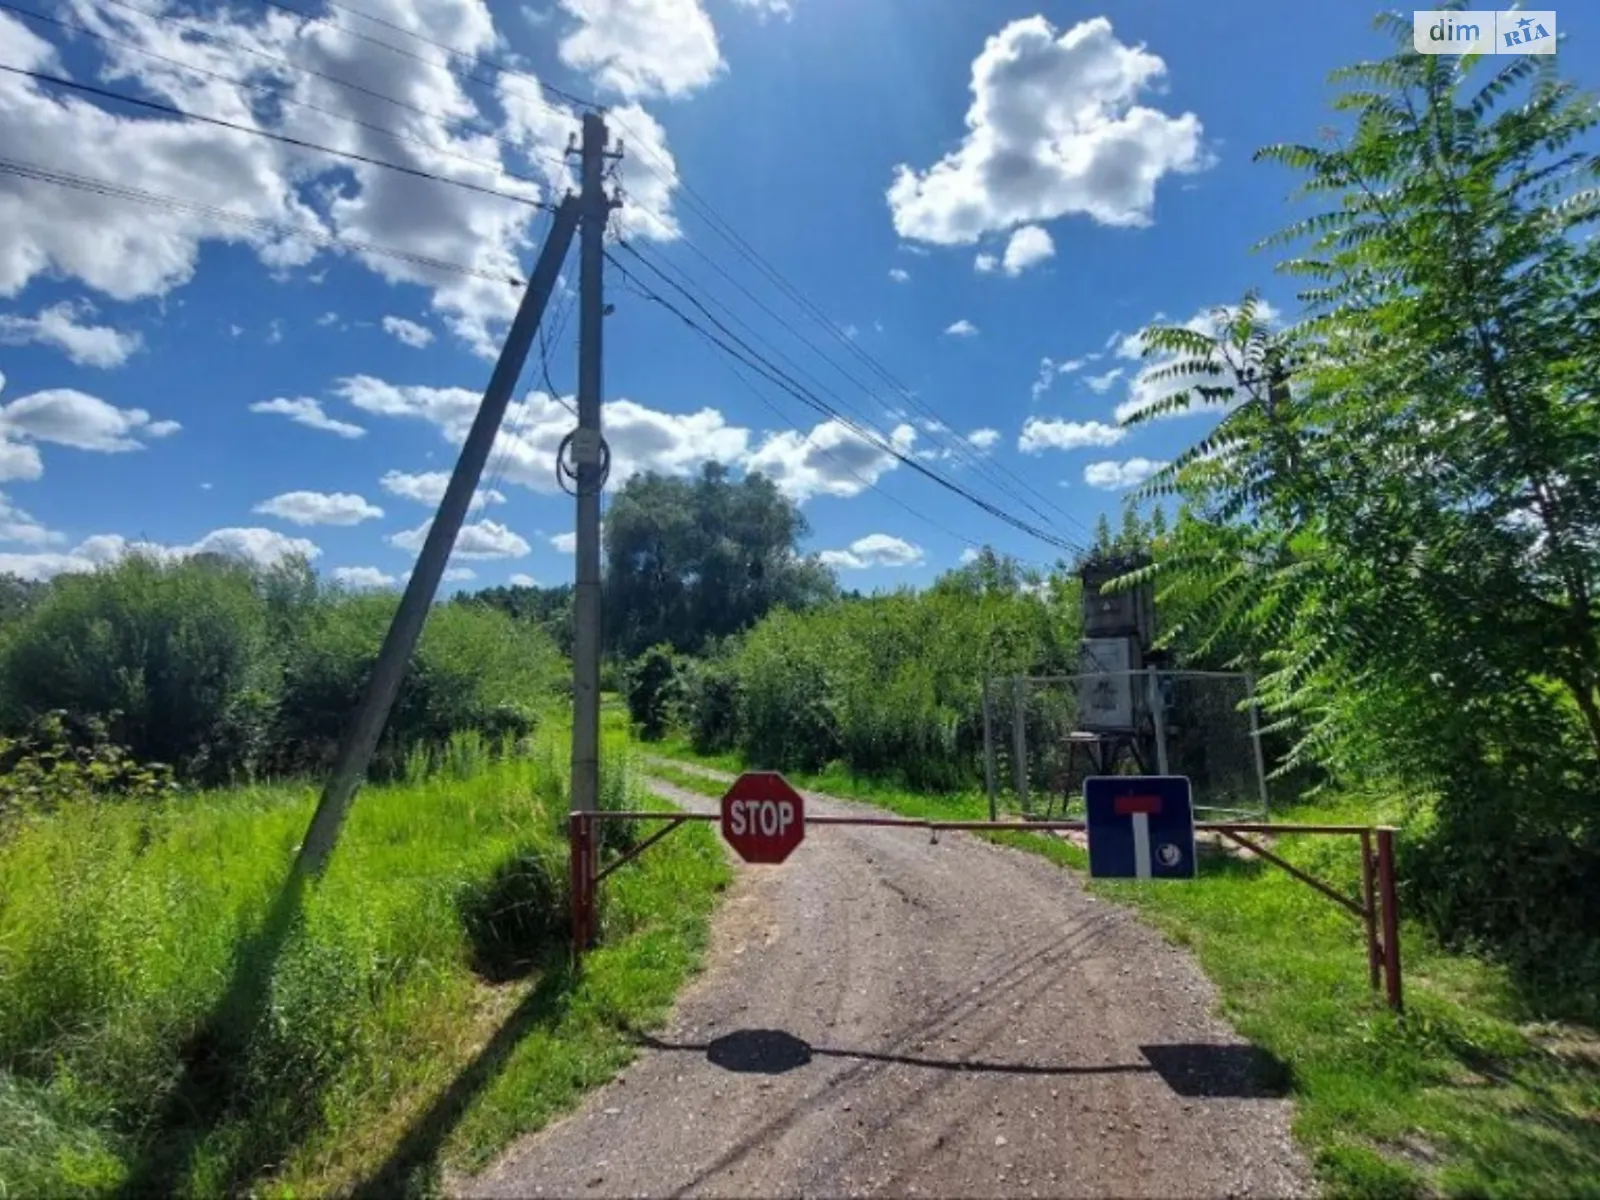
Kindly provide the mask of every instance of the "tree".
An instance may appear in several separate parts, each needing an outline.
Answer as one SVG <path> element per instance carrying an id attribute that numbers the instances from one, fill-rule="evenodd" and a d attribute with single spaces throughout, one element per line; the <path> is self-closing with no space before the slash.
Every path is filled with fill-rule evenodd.
<path id="1" fill-rule="evenodd" d="M 1211 645 L 1230 640 L 1274 668 L 1263 680 L 1263 698 L 1298 727 L 1297 756 L 1351 779 L 1394 781 L 1410 797 L 1433 797 L 1433 823 L 1412 864 L 1420 895 L 1448 934 L 1490 933 L 1530 959 L 1581 962 L 1563 938 L 1600 929 L 1600 842 L 1592 816 L 1600 750 L 1600 355 L 1600 245 L 1589 232 L 1600 213 L 1600 160 L 1581 147 L 1600 122 L 1595 106 L 1554 75 L 1554 58 L 1469 59 L 1413 53 L 1409 20 L 1383 18 L 1401 52 L 1336 73 L 1350 129 L 1320 145 L 1269 146 L 1258 157 L 1299 170 L 1319 210 L 1271 241 L 1297 248 L 1280 269 L 1308 282 L 1301 319 L 1279 330 L 1252 296 L 1204 329 L 1165 327 L 1145 334 L 1146 350 L 1172 359 L 1156 376 L 1174 390 L 1130 419 L 1134 422 L 1202 404 L 1226 409 L 1214 430 L 1151 480 L 1146 494 L 1180 493 L 1185 505 L 1155 567 L 1166 609 Z"/>
<path id="2" fill-rule="evenodd" d="M 648 473 L 631 477 L 614 498 L 604 526 L 606 630 L 608 645 L 628 658 L 659 642 L 692 654 L 708 640 L 741 632 L 775 607 L 804 608 L 834 594 L 833 576 L 815 558 L 802 556 L 797 547 L 809 529 L 801 513 L 763 475 L 751 474 L 734 483 L 723 466 L 708 462 L 697 480 L 687 481 Z"/>

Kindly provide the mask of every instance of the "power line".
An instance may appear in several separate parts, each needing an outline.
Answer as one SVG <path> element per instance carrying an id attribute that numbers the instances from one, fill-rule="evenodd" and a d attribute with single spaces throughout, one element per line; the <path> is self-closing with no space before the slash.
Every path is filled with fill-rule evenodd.
<path id="1" fill-rule="evenodd" d="M 80 23 L 65 21 L 0 0 L 0 9 L 16 13 L 30 19 L 86 34 L 110 45 L 122 46 L 137 53 L 170 66 L 240 88 L 269 94 L 276 102 L 311 111 L 400 141 L 419 145 L 444 156 L 487 168 L 513 179 L 542 188 L 548 187 L 548 181 L 522 174 L 498 162 L 461 153 L 434 142 L 282 94 L 270 83 L 256 83 L 230 76 L 162 54 L 131 41 L 114 37 Z"/>
<path id="2" fill-rule="evenodd" d="M 188 111 L 177 106 L 91 85 L 51 74 L 0 63 L 0 71 L 157 112 L 195 122 L 212 125 L 380 168 L 547 211 L 553 207 L 546 202 L 528 199 L 465 181 L 348 151 L 344 151 L 305 140 Z"/>
<path id="3" fill-rule="evenodd" d="M 176 14 L 151 11 L 127 0 L 101 0 L 154 21 L 169 23 L 198 34 L 214 45 L 234 51 L 247 54 L 298 73 L 320 79 L 342 89 L 369 97 L 447 126 L 453 122 L 454 118 L 315 68 L 243 43 L 224 38 L 197 21 Z M 476 123 L 479 131 L 502 145 L 527 157 L 564 165 L 566 160 L 553 154 L 534 154 L 513 139 L 501 133 L 481 119 Z M 552 111 L 561 112 L 546 104 Z"/>
<path id="4" fill-rule="evenodd" d="M 645 163 L 661 179 L 678 186 L 715 230 L 815 321 L 822 325 L 890 388 L 926 416 L 924 430 L 937 440 L 937 431 L 953 432 L 938 414 L 866 352 L 772 266 L 672 167 L 669 175 Z M 531 74 L 489 58 L 464 51 L 438 39 L 337 0 L 324 0 L 327 7 L 363 19 L 493 72 L 526 80 L 546 91 L 578 106 L 598 108 L 597 104 L 551 85 Z M 1013 486 L 1012 482 L 1044 503 L 1060 517 L 1088 532 L 1087 526 L 1016 474 L 1005 472 L 957 435 L 942 447 L 949 456 L 963 458 L 1015 500 L 1047 523 L 1054 520 Z M 448 67 L 392 43 L 355 30 L 326 16 L 309 14 L 279 0 L 259 0 L 264 5 L 307 21 L 328 24 L 357 38 L 428 65 Z M 629 133 L 647 157 L 661 160 L 613 114 L 612 120 L 621 132 Z M 824 355 L 824 360 L 870 395 L 872 391 Z M 684 242 L 720 271 L 720 266 L 686 238 Z M 815 344 L 801 337 L 812 350 L 821 355 Z M 475 82 L 486 84 L 490 81 L 469 74 Z M 732 276 L 722 273 L 748 295 Z"/>
<path id="5" fill-rule="evenodd" d="M 434 270 L 509 284 L 514 287 L 524 286 L 521 279 L 441 259 L 349 238 L 323 230 L 293 225 L 162 194 L 145 191 L 101 179 L 73 174 L 14 160 L 0 159 L 0 173 L 100 195 L 235 223 L 269 233 L 316 242 L 342 249 L 394 258 Z"/>
<path id="6" fill-rule="evenodd" d="M 866 425 L 872 428 L 873 422 L 862 414 L 861 410 L 849 405 L 830 389 L 826 388 L 798 366 L 786 355 L 757 333 L 731 307 L 713 297 L 713 302 L 726 313 L 776 354 L 796 372 L 811 380 L 814 386 L 821 388 L 833 399 L 857 416 Z M 684 284 L 674 279 L 658 264 L 653 262 L 635 247 L 624 243 L 624 247 L 653 272 L 687 299 L 710 318 L 710 313 L 701 302 L 688 289 Z M 1009 485 L 1003 474 L 998 481 L 999 488 L 1013 500 L 1021 505 L 1047 524 L 1053 521 L 1052 517 L 1039 509 Z M 867 395 L 872 395 L 871 388 L 840 368 L 811 342 L 802 336 L 802 340 L 839 372 L 864 390 Z M 741 288 L 749 299 L 775 320 L 783 320 L 757 297 Z M 955 452 L 950 449 L 948 442 L 943 442 L 943 450 L 947 457 L 956 457 Z M 940 429 L 949 431 L 949 427 L 935 417 L 935 421 Z M 943 440 L 935 437 L 936 443 Z M 725 277 L 732 279 L 723 271 Z M 708 259 L 716 266 L 715 261 Z M 931 434 L 933 430 L 925 430 Z"/>
<path id="7" fill-rule="evenodd" d="M 598 103 L 557 87 L 531 74 L 461 50 L 444 42 L 353 6 L 332 0 L 323 0 L 326 7 L 352 15 L 438 48 L 455 57 L 488 67 L 498 74 L 507 74 L 533 82 L 543 90 L 565 102 L 581 108 L 600 109 Z M 288 9 L 274 0 L 261 0 L 273 7 Z M 327 20 L 301 13 L 306 19 Z M 335 25 L 350 32 L 347 27 Z"/>
<path id="8" fill-rule="evenodd" d="M 486 67 L 498 74 L 510 75 L 529 80 L 544 90 L 580 107 L 598 109 L 598 105 L 543 82 L 530 74 L 460 50 L 425 35 L 367 13 L 335 3 L 327 3 L 328 8 L 349 12 L 421 42 L 440 48 L 453 57 Z M 377 37 L 361 32 L 324 15 L 309 13 L 278 0 L 258 0 L 263 6 L 286 13 L 309 23 L 324 24 L 343 32 L 354 38 L 423 64 L 456 73 L 456 68 Z M 492 81 L 468 72 L 464 77 L 491 87 Z M 543 100 L 537 101 L 559 112 Z"/>
<path id="9" fill-rule="evenodd" d="M 801 386 L 714 318 L 725 337 L 720 337 L 632 275 L 616 257 L 607 252 L 606 258 L 626 278 L 631 278 L 643 296 L 672 313 L 696 333 L 771 381 L 808 406 L 835 419 L 877 448 L 913 470 L 1007 524 L 1061 550 L 1077 554 L 1080 548 L 1010 513 L 909 456 L 880 435 L 872 437 L 817 396 Z"/>
<path id="10" fill-rule="evenodd" d="M 824 328 L 893 391 L 927 416 L 928 420 L 944 429 L 950 428 L 936 412 L 878 362 L 770 264 L 672 167 L 665 165 L 643 140 L 632 134 L 614 114 L 609 118 L 619 131 L 633 137 L 635 150 L 660 165 L 652 167 L 648 161 L 643 165 L 669 186 L 676 185 L 689 205 L 702 216 L 715 231 L 805 313 Z M 1089 527 L 1019 476 L 1005 473 L 957 436 L 957 452 L 982 471 L 989 470 L 992 480 L 1012 480 L 1066 520 L 1089 534 Z M 789 325 L 689 238 L 684 237 L 684 244 L 706 261 L 744 295 L 785 326 Z M 791 328 L 794 335 L 869 396 L 872 389 L 846 373 L 811 341 Z M 1053 520 L 1005 483 L 998 485 L 1047 522 Z"/>

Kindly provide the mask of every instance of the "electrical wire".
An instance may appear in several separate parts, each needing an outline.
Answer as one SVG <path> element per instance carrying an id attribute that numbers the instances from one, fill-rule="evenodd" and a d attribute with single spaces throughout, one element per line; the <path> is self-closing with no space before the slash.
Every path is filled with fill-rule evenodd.
<path id="1" fill-rule="evenodd" d="M 85 34 L 109 45 L 120 46 L 178 69 L 233 86 L 270 95 L 278 103 L 304 109 L 400 141 L 418 145 L 444 156 L 487 168 L 505 176 L 544 189 L 549 181 L 522 174 L 498 162 L 461 153 L 431 141 L 285 95 L 270 82 L 256 83 L 230 76 L 156 52 L 134 42 L 108 35 L 81 23 L 65 21 L 0 0 L 0 10 L 10 11 L 29 19 Z"/>
<path id="2" fill-rule="evenodd" d="M 925 417 L 924 431 L 936 438 L 939 431 L 950 432 L 950 426 L 933 409 L 878 362 L 759 254 L 674 168 L 661 169 L 661 158 L 612 114 L 610 121 L 631 138 L 646 157 L 656 159 L 658 165 L 643 164 L 666 183 L 677 186 L 712 228 L 804 312 L 823 327 L 873 373 Z M 958 436 L 942 446 L 947 456 L 961 458 L 1026 509 L 1047 523 L 1056 520 L 1022 494 L 1029 493 L 1063 519 L 1090 533 L 1085 524 L 1019 476 L 1005 471 Z M 361 18 L 500 75 L 524 79 L 555 96 L 583 107 L 600 108 L 595 102 L 561 90 L 529 73 L 486 57 L 469 53 L 437 39 L 337 0 L 325 0 L 326 7 Z M 258 0 L 266 6 L 310 21 L 321 22 L 399 54 L 429 64 L 429 59 L 384 40 L 361 33 L 328 17 L 310 14 L 278 0 Z M 872 389 L 848 374 L 816 347 L 815 343 L 796 333 L 813 351 L 871 396 Z M 685 243 L 720 271 L 718 263 L 686 237 Z M 729 274 L 721 272 L 750 298 L 755 299 Z M 467 76 L 477 82 L 487 84 L 479 75 Z M 781 321 L 765 304 L 760 307 Z"/>
<path id="3" fill-rule="evenodd" d="M 484 186 L 352 152 L 345 151 L 270 131 L 188 111 L 178 106 L 80 82 L 52 74 L 0 63 L 0 71 L 157 112 L 194 122 L 212 125 L 380 168 L 551 212 L 553 206 L 546 202 L 517 196 Z"/>
<path id="4" fill-rule="evenodd" d="M 645 167 L 668 185 L 678 187 L 688 206 L 699 214 L 739 255 L 749 262 L 815 322 L 819 324 L 900 397 L 942 429 L 949 430 L 949 425 L 925 402 L 887 370 L 780 273 L 710 205 L 674 167 L 666 166 L 644 141 L 633 134 L 615 114 L 608 114 L 609 122 L 633 139 L 635 151 L 659 165 L 644 161 Z M 1019 476 L 1002 472 L 994 462 L 979 454 L 962 439 L 956 437 L 954 453 L 991 475 L 991 481 L 1010 479 L 1057 514 L 1092 537 L 1088 526 Z M 684 236 L 683 243 L 744 294 L 838 371 L 870 396 L 872 389 L 844 371 L 812 342 L 760 300 L 692 240 Z M 1029 501 L 1018 496 L 1016 490 L 1003 482 L 996 484 L 1045 521 L 1054 520 Z"/>
<path id="5" fill-rule="evenodd" d="M 252 56 L 295 72 L 322 80 L 342 89 L 372 98 L 447 126 L 455 122 L 455 118 L 267 51 L 223 37 L 199 22 L 176 14 L 151 11 L 127 0 L 99 0 L 104 4 L 114 5 L 154 21 L 168 23 L 197 34 L 216 46 Z M 476 131 L 523 156 L 565 166 L 566 159 L 557 155 L 532 153 L 515 140 L 497 131 L 480 119 L 476 123 Z"/>
<path id="6" fill-rule="evenodd" d="M 859 428 L 826 402 L 797 383 L 735 334 L 721 325 L 722 337 L 706 328 L 670 301 L 645 285 L 608 251 L 605 257 L 626 279 L 630 278 L 643 296 L 676 316 L 695 333 L 780 387 L 807 406 L 840 422 L 882 452 L 1010 526 L 1060 550 L 1076 554 L 1081 548 L 1012 514 L 904 453 L 880 434 L 875 438 Z"/>
<path id="7" fill-rule="evenodd" d="M 843 401 L 837 393 L 825 388 L 812 376 L 800 369 L 790 358 L 753 330 L 734 309 L 712 296 L 712 301 L 733 320 L 748 331 L 795 371 L 811 381 L 814 386 L 825 391 L 834 401 L 845 407 L 869 428 L 875 428 L 874 423 L 859 410 Z M 659 263 L 653 262 L 636 247 L 622 243 L 639 261 L 711 319 L 716 320 L 685 285 L 672 277 Z M 998 486 L 1010 499 L 1026 508 L 1036 517 L 1048 524 L 1053 522 L 1053 518 L 1028 501 L 1026 497 L 1008 485 L 1002 475 Z M 750 299 L 776 320 L 782 320 L 755 296 L 748 293 Z M 851 379 L 870 396 L 871 388 L 841 370 L 841 374 Z M 812 344 L 806 343 L 839 371 L 838 366 Z M 946 442 L 941 447 L 947 457 L 957 457 Z M 949 430 L 949 426 L 939 421 L 940 429 Z"/>
<path id="8" fill-rule="evenodd" d="M 335 0 L 323 0 L 326 7 L 360 18 L 438 48 L 455 57 L 465 59 L 479 65 L 487 66 L 498 74 L 506 74 L 532 81 L 543 90 L 563 101 L 577 107 L 597 110 L 601 107 L 592 99 L 587 99 L 555 86 L 528 73 L 461 50 L 446 43 L 387 19 Z M 287 8 L 272 1 L 271 7 Z M 261 0 L 266 4 L 272 0 Z"/>
<path id="9" fill-rule="evenodd" d="M 524 280 L 450 261 L 349 238 L 326 231 L 270 220 L 164 194 L 149 192 L 101 179 L 73 174 L 14 160 L 0 159 L 0 173 L 53 185 L 224 221 L 289 238 L 302 239 L 342 249 L 388 257 L 433 270 L 508 284 L 514 287 L 524 287 Z"/>
<path id="10" fill-rule="evenodd" d="M 581 107 L 598 109 L 598 105 L 546 84 L 530 74 L 449 46 L 430 37 L 373 15 L 338 4 L 328 2 L 327 7 L 360 16 L 421 42 L 443 49 L 451 57 L 487 67 L 498 75 L 510 75 L 531 81 L 542 90 L 547 91 Z M 423 64 L 458 74 L 457 69 L 448 62 L 443 63 L 380 38 L 361 32 L 326 15 L 310 13 L 278 0 L 256 0 L 264 6 L 295 17 L 306 22 L 326 25 L 359 40 Z M 471 73 L 465 73 L 459 76 L 487 86 L 493 86 L 493 80 Z M 539 97 L 537 102 L 557 112 L 562 112 Z"/>

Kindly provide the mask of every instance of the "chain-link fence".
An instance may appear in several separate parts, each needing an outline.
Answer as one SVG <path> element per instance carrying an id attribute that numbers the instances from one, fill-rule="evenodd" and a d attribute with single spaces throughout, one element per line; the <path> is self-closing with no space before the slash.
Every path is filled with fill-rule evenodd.
<path id="1" fill-rule="evenodd" d="M 1036 818 L 1081 813 L 1084 778 L 1101 774 L 1182 774 L 1191 780 L 1195 805 L 1211 814 L 1266 816 L 1269 802 L 1251 679 L 1240 673 L 1179 671 L 1115 670 L 1073 675 L 991 679 L 986 685 L 985 766 L 990 798 Z"/>

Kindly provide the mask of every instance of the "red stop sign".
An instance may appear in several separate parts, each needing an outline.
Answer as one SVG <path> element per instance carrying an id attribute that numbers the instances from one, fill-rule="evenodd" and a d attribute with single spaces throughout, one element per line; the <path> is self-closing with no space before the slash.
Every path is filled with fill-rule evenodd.
<path id="1" fill-rule="evenodd" d="M 774 865 L 783 862 L 802 842 L 805 830 L 804 799 L 778 772 L 745 772 L 733 783 L 721 801 L 721 825 L 724 838 L 746 862 Z"/>

